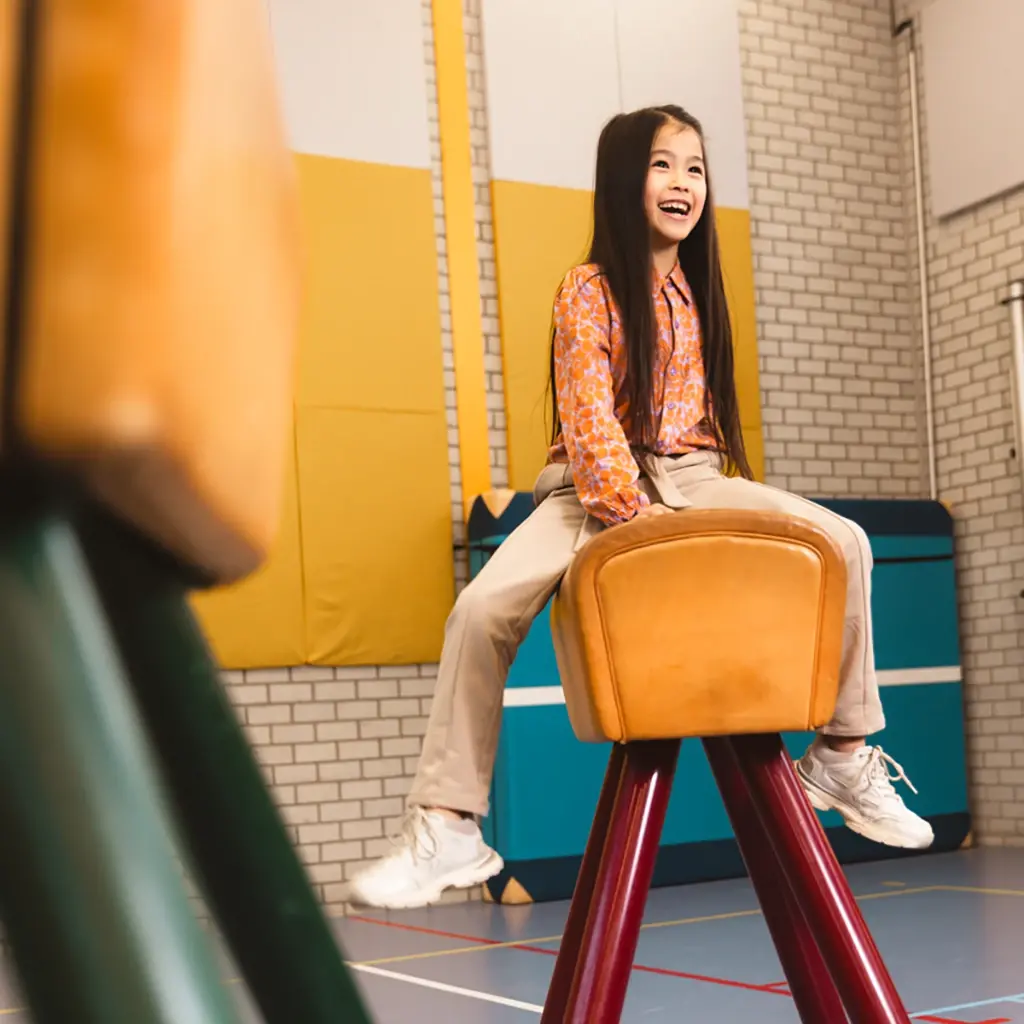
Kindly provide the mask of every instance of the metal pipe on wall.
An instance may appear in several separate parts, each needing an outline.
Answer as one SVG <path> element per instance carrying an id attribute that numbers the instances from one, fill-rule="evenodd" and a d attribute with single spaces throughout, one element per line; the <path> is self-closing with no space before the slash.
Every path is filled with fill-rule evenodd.
<path id="1" fill-rule="evenodd" d="M 933 380 L 931 344 L 929 280 L 922 164 L 922 154 L 919 107 L 918 68 L 915 25 L 913 19 L 908 19 L 893 29 L 896 38 L 907 32 L 909 38 L 908 53 L 915 198 L 919 277 L 920 310 L 925 402 L 926 436 L 930 499 L 936 500 L 938 496 L 933 391 Z"/>
<path id="2" fill-rule="evenodd" d="M 1017 435 L 1015 442 L 1017 460 L 1022 472 L 1022 484 L 1024 484 L 1024 280 L 1011 282 L 1008 298 L 1003 303 L 1009 307 L 1013 333 L 1012 342 L 1013 364 L 1014 370 L 1015 424 Z"/>

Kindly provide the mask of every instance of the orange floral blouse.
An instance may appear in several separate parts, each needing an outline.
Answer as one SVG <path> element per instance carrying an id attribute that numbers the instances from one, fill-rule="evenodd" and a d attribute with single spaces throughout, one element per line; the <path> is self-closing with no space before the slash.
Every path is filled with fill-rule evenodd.
<path id="1" fill-rule="evenodd" d="M 628 442 L 629 408 L 624 389 L 626 353 L 620 315 L 599 266 L 585 263 L 569 273 L 560 286 L 554 305 L 555 383 L 562 430 L 549 454 L 549 462 L 569 462 L 579 499 L 588 512 L 610 525 L 628 521 L 651 502 L 638 485 L 640 472 Z M 704 404 L 705 380 L 698 313 L 688 284 L 678 263 L 668 276 L 654 281 L 653 296 L 657 335 L 657 349 L 653 375 L 656 391 L 655 409 L 662 413 L 654 452 L 659 455 L 677 455 L 712 445 Z"/>

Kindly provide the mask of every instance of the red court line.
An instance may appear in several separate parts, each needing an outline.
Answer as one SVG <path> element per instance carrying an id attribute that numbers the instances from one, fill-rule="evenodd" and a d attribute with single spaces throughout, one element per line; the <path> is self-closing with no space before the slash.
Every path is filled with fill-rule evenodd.
<path id="1" fill-rule="evenodd" d="M 509 943 L 502 940 L 492 939 L 395 922 L 359 916 L 349 916 L 347 920 L 480 944 L 484 946 L 501 946 L 505 948 L 556 957 L 558 951 L 524 943 Z M 690 980 L 791 998 L 790 992 L 779 991 L 777 987 L 753 984 L 638 964 L 634 964 L 632 970 L 639 972 Z"/>
<path id="2" fill-rule="evenodd" d="M 929 1024 L 971 1024 L 971 1022 L 967 1022 L 955 1019 L 930 1016 L 925 1017 L 915 1017 L 914 1020 L 918 1021 L 929 1022 Z M 1013 1024 L 1010 1018 L 999 1018 L 997 1019 L 990 1019 L 986 1021 L 976 1022 L 976 1024 Z"/>

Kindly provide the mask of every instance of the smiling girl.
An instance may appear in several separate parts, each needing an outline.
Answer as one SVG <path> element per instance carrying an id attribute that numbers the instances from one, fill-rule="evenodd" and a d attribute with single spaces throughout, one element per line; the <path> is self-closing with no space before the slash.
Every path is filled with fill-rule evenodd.
<path id="1" fill-rule="evenodd" d="M 554 426 L 550 457 L 535 486 L 536 510 L 504 543 L 460 596 L 448 622 L 432 711 L 402 837 L 390 855 L 355 876 L 348 897 L 354 902 L 395 909 L 434 903 L 446 888 L 479 885 L 502 869 L 502 858 L 484 843 L 474 816 L 486 814 L 501 717 L 503 687 L 515 652 L 584 541 L 603 528 L 622 528 L 644 516 L 681 514 L 689 507 L 774 510 L 813 521 L 837 540 L 847 564 L 848 588 L 839 696 L 834 716 L 796 766 L 810 802 L 820 810 L 836 809 L 850 828 L 879 843 L 921 849 L 934 841 L 931 826 L 907 808 L 891 783 L 907 777 L 888 755 L 865 740 L 885 726 L 873 657 L 870 610 L 871 550 L 861 527 L 809 501 L 753 481 L 740 427 L 734 375 L 732 333 L 720 261 L 711 186 L 701 125 L 681 107 L 663 106 L 615 116 L 603 129 L 597 150 L 593 242 L 586 262 L 566 275 L 554 302 L 551 366 Z M 694 617 L 700 619 L 700 593 L 693 594 Z"/>

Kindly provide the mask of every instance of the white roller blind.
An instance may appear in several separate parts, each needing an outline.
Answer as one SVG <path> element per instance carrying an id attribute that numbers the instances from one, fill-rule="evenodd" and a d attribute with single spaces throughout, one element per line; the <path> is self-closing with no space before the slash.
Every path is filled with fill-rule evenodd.
<path id="1" fill-rule="evenodd" d="M 921 37 L 928 161 L 933 212 L 939 217 L 947 216 L 1024 184 L 1024 0 L 933 0 L 921 13 Z"/>

